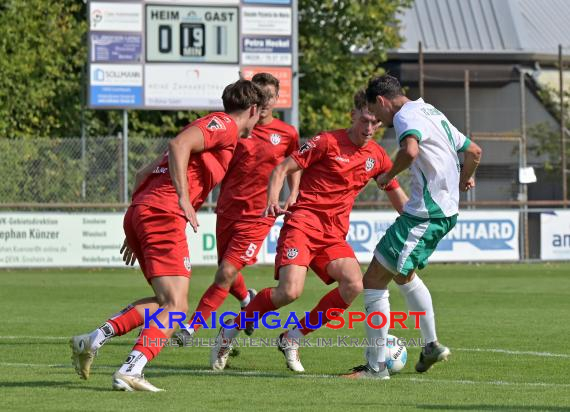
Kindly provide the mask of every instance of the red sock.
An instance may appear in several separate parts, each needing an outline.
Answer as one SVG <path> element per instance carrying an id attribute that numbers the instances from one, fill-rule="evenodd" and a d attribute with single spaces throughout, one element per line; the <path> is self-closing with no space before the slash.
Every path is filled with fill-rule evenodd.
<path id="1" fill-rule="evenodd" d="M 134 306 L 130 305 L 124 309 L 120 312 L 106 321 L 113 326 L 114 336 L 121 336 L 138 327 L 142 325 L 144 321 L 143 317 L 138 313 Z"/>
<path id="2" fill-rule="evenodd" d="M 150 328 L 143 330 L 136 343 L 132 349 L 140 352 L 150 361 L 155 357 L 156 357 L 166 343 L 167 339 L 166 335 L 159 329 L 151 326 Z"/>
<path id="3" fill-rule="evenodd" d="M 189 324 L 193 322 L 197 312 L 200 312 L 203 319 L 207 321 L 210 317 L 212 311 L 216 311 L 224 302 L 228 295 L 229 291 L 221 287 L 214 283 L 207 290 L 203 295 L 193 315 Z M 200 328 L 201 324 L 199 323 L 193 326 L 195 331 L 196 331 Z"/>
<path id="4" fill-rule="evenodd" d="M 328 322 L 326 315 L 327 310 L 332 308 L 347 309 L 351 304 L 346 303 L 341 296 L 337 287 L 325 295 L 311 311 L 309 314 L 309 324 L 311 327 L 306 327 L 306 316 L 300 322 L 302 329 L 299 330 L 304 336 L 316 330 L 314 328 L 319 322 L 319 312 L 322 312 L 322 327 Z"/>
<path id="5" fill-rule="evenodd" d="M 243 275 L 239 271 L 236 278 L 232 284 L 229 291 L 233 296 L 241 302 L 242 301 L 247 297 L 248 293 L 245 283 Z"/>
<path id="6" fill-rule="evenodd" d="M 240 322 L 242 315 L 246 316 L 248 318 L 253 318 L 255 312 L 259 312 L 259 319 L 261 320 L 262 315 L 268 312 L 276 309 L 276 308 L 271 299 L 272 288 L 265 288 L 259 292 L 256 296 L 242 312 L 235 319 L 234 323 L 238 325 L 238 329 L 240 329 Z"/>

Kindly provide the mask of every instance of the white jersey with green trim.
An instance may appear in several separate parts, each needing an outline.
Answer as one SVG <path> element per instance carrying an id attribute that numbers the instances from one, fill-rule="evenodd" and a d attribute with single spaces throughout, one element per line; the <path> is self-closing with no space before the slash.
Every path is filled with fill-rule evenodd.
<path id="1" fill-rule="evenodd" d="M 410 199 L 404 208 L 404 213 L 423 218 L 436 218 L 451 217 L 458 213 L 460 165 L 457 153 L 466 149 L 470 145 L 470 140 L 453 126 L 442 112 L 421 99 L 410 101 L 404 104 L 394 117 L 394 126 L 399 143 L 406 136 L 412 135 L 419 141 L 419 153 L 410 168 L 412 175 Z"/>

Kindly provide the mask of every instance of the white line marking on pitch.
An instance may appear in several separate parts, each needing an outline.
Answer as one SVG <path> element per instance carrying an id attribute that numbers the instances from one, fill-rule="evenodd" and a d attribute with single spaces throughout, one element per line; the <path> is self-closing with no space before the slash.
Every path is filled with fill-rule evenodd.
<path id="1" fill-rule="evenodd" d="M 451 351 L 468 352 L 481 352 L 500 353 L 510 355 L 523 355 L 543 357 L 568 358 L 570 359 L 570 354 L 529 351 L 519 351 L 496 348 L 453 348 L 452 346 Z M 64 341 L 68 341 L 71 337 L 53 336 L 0 336 L 0 340 L 43 340 Z M 131 339 L 126 337 L 124 338 L 114 339 L 125 341 Z"/>
<path id="2" fill-rule="evenodd" d="M 149 367 L 148 370 L 170 373 L 185 373 L 191 375 L 243 376 L 260 377 L 269 377 L 292 378 L 297 379 L 302 378 L 307 379 L 338 379 L 340 375 L 324 374 L 307 374 L 291 375 L 260 371 L 234 371 L 230 370 L 221 372 L 211 370 L 193 369 L 177 369 L 165 367 Z M 440 383 L 451 384 L 474 385 L 509 386 L 523 386 L 534 387 L 557 388 L 570 388 L 570 384 L 551 383 L 539 382 L 512 382 L 499 380 L 495 381 L 437 379 L 413 377 L 399 376 L 394 379 L 422 383 Z M 50 368 L 69 369 L 71 374 L 72 369 L 72 365 L 62 364 L 42 364 L 12 363 L 0 362 L 0 366 L 11 367 L 42 368 Z M 106 366 L 100 366 L 95 368 L 99 370 L 116 370 L 116 367 Z"/>
<path id="3" fill-rule="evenodd" d="M 544 357 L 549 357 L 570 358 L 570 354 L 563 354 L 547 352 L 522 351 L 516 351 L 503 349 L 499 349 L 471 348 L 452 348 L 452 352 L 454 351 L 473 352 L 482 352 L 501 353 L 511 355 L 526 355 Z"/>

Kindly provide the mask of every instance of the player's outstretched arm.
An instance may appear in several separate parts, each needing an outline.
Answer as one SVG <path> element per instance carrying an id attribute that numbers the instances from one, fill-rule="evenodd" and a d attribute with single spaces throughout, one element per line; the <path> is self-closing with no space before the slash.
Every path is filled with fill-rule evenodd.
<path id="1" fill-rule="evenodd" d="M 170 177 L 177 193 L 179 200 L 179 205 L 188 221 L 196 232 L 199 225 L 197 220 L 196 213 L 192 205 L 189 197 L 187 171 L 189 159 L 192 153 L 198 153 L 203 151 L 205 147 L 205 141 L 202 131 L 197 127 L 192 126 L 186 129 L 169 142 L 169 156 L 168 160 Z"/>
<path id="2" fill-rule="evenodd" d="M 392 190 L 386 191 L 386 194 L 391 203 L 394 208 L 399 214 L 403 214 L 404 205 L 409 201 L 408 197 L 401 187 L 397 187 L 396 189 Z"/>
<path id="3" fill-rule="evenodd" d="M 392 167 L 389 172 L 380 175 L 377 179 L 378 186 L 382 189 L 384 189 L 386 185 L 400 173 L 408 168 L 419 154 L 419 144 L 414 135 L 408 135 L 401 140 L 400 145 L 400 150 L 398 151 Z"/>
<path id="4" fill-rule="evenodd" d="M 475 187 L 475 182 L 473 177 L 474 173 L 480 162 L 482 155 L 482 150 L 475 142 L 471 142 L 466 150 L 465 149 L 464 156 L 465 154 L 463 167 L 461 171 L 460 178 L 459 189 L 465 192 Z"/>
<path id="5" fill-rule="evenodd" d="M 285 160 L 275 167 L 270 177 L 268 187 L 268 195 L 267 206 L 263 214 L 264 217 L 269 216 L 277 216 L 286 212 L 287 211 L 279 206 L 279 195 L 283 186 L 286 176 L 290 175 L 301 170 L 301 167 L 291 157 L 287 157 Z"/>

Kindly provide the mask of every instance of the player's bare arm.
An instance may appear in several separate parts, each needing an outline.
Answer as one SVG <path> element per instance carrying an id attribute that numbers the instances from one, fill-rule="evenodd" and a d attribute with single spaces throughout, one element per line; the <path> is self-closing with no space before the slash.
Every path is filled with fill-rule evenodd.
<path id="1" fill-rule="evenodd" d="M 262 216 L 264 217 L 271 216 L 277 216 L 286 213 L 286 210 L 280 207 L 279 202 L 279 195 L 283 186 L 286 176 L 293 174 L 302 170 L 295 160 L 289 157 L 276 166 L 271 175 L 268 186 L 268 195 L 267 206 Z"/>
<path id="2" fill-rule="evenodd" d="M 303 170 L 298 171 L 293 173 L 287 176 L 287 180 L 289 189 L 290 190 L 290 194 L 287 199 L 284 206 L 284 210 L 286 210 L 295 203 L 299 192 L 299 187 L 302 171 Z"/>
<path id="3" fill-rule="evenodd" d="M 482 149 L 478 145 L 473 142 L 471 142 L 467 148 L 464 153 L 464 162 L 460 177 L 459 189 L 464 192 L 465 192 L 475 187 L 475 181 L 473 175 L 480 162 L 482 154 Z"/>
<path id="4" fill-rule="evenodd" d="M 408 202 L 409 198 L 401 187 L 394 189 L 395 190 L 386 191 L 386 195 L 394 208 L 399 214 L 403 214 L 404 205 Z"/>
<path id="5" fill-rule="evenodd" d="M 172 182 L 176 190 L 179 200 L 179 204 L 186 218 L 196 233 L 199 225 L 196 214 L 189 197 L 187 173 L 188 164 L 191 154 L 201 152 L 205 149 L 204 137 L 201 130 L 196 127 L 189 127 L 169 142 L 169 171 Z"/>
<path id="6" fill-rule="evenodd" d="M 380 188 L 384 189 L 389 182 L 400 173 L 410 167 L 412 163 L 419 153 L 419 145 L 414 135 L 408 135 L 401 140 L 400 149 L 397 154 L 392 167 L 390 171 L 377 177 L 377 182 Z"/>

